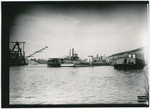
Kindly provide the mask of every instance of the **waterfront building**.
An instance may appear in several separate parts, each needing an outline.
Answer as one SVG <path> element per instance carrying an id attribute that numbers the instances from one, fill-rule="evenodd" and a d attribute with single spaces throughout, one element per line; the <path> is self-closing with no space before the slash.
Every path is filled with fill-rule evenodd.
<path id="1" fill-rule="evenodd" d="M 144 47 L 142 47 L 140 48 L 128 51 L 117 53 L 110 56 L 109 55 L 109 59 L 108 57 L 110 63 L 113 64 L 115 64 L 117 59 L 120 59 L 120 61 L 118 62 L 121 63 L 121 61 L 124 61 L 122 60 L 121 59 L 122 58 L 129 58 L 131 59 L 127 61 L 129 61 L 135 63 L 134 60 L 135 58 L 141 60 L 145 61 L 145 53 L 144 55 L 145 51 L 144 53 Z"/>

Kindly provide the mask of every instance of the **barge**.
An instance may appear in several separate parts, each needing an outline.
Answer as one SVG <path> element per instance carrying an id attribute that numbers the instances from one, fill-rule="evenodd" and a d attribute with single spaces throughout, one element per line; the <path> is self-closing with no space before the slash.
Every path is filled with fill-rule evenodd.
<path id="1" fill-rule="evenodd" d="M 143 69 L 144 68 L 146 64 L 145 64 L 144 60 L 139 59 L 135 58 L 119 58 L 121 59 L 117 59 L 115 65 L 114 63 L 114 68 L 117 69 Z"/>
<path id="2" fill-rule="evenodd" d="M 127 51 L 114 54 L 110 56 L 109 57 L 109 61 L 111 64 L 112 65 L 113 65 L 115 69 L 143 69 L 145 67 L 146 63 L 147 63 L 145 59 L 147 58 L 145 57 L 147 54 L 145 47 L 140 47 L 140 48 L 132 50 Z"/>
<path id="3" fill-rule="evenodd" d="M 51 58 L 47 61 L 47 65 L 51 67 L 60 67 L 61 66 L 61 62 L 59 58 Z"/>

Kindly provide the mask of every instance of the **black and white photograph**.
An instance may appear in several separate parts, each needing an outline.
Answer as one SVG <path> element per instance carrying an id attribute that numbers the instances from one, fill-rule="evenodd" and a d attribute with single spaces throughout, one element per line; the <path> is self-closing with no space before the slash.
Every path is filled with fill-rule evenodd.
<path id="1" fill-rule="evenodd" d="M 149 1 L 81 1 L 32 1 L 24 2 L 20 1 L 12 2 L 4 1 L 1 3 L 2 9 L 2 83 L 2 93 L 9 95 L 7 96 L 2 96 L 2 106 L 26 106 L 30 105 L 47 106 L 93 106 L 104 107 L 133 106 L 149 107 L 149 80 L 148 76 L 149 42 Z M 8 104 L 3 103 L 7 100 Z"/>

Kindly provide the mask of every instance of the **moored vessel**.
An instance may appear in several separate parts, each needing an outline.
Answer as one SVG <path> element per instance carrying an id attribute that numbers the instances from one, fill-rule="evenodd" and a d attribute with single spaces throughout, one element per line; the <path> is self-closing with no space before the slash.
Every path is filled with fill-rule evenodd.
<path id="1" fill-rule="evenodd" d="M 47 61 L 47 65 L 51 67 L 60 67 L 61 66 L 61 62 L 59 58 L 51 58 Z"/>
<path id="2" fill-rule="evenodd" d="M 146 54 L 146 49 L 143 47 L 140 48 L 128 51 L 122 52 L 116 54 L 112 54 L 114 55 L 109 56 L 109 60 L 111 64 L 112 65 L 113 65 L 115 69 L 143 69 L 145 67 L 146 63 L 145 60 L 146 62 L 146 57 L 145 57 L 147 53 Z"/>
<path id="3" fill-rule="evenodd" d="M 75 52 L 73 47 L 72 50 L 70 49 L 69 55 L 64 57 L 64 58 L 59 59 L 61 60 L 61 67 L 75 67 L 75 65 L 74 64 L 78 62 L 80 60 L 77 53 L 76 54 L 76 50 Z"/>
<path id="4" fill-rule="evenodd" d="M 117 69 L 143 69 L 144 68 L 146 64 L 145 64 L 144 60 L 139 59 L 135 58 L 119 58 L 121 59 L 117 59 L 115 65 L 114 63 L 114 68 Z"/>

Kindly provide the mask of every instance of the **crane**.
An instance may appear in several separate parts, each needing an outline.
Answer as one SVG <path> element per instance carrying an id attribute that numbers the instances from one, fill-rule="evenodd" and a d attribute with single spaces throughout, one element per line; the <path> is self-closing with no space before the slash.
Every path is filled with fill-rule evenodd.
<path id="1" fill-rule="evenodd" d="M 11 46 L 10 44 L 9 53 L 9 57 L 10 55 L 9 60 L 10 58 L 9 65 L 12 66 L 27 65 L 25 58 L 25 53 L 24 48 L 25 42 L 10 42 Z"/>
<path id="2" fill-rule="evenodd" d="M 35 51 L 35 52 L 28 56 L 25 57 L 28 58 L 32 56 L 37 53 L 42 52 L 42 50 L 46 50 L 44 49 L 48 48 L 48 46 L 45 47 L 37 51 Z"/>

